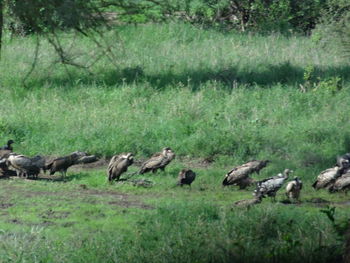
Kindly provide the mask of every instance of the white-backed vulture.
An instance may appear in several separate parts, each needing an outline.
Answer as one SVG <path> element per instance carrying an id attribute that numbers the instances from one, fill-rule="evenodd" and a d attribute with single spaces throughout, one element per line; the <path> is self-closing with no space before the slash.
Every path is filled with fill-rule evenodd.
<path id="1" fill-rule="evenodd" d="M 108 177 L 108 181 L 111 182 L 114 180 L 119 180 L 122 173 L 126 172 L 129 166 L 133 164 L 134 157 L 132 153 L 125 153 L 117 155 L 116 155 L 112 157 L 109 163 L 107 173 Z"/>
<path id="2" fill-rule="evenodd" d="M 341 168 L 343 170 L 344 170 L 350 167 L 350 153 L 346 153 L 346 154 L 337 157 L 337 166 Z"/>
<path id="3" fill-rule="evenodd" d="M 273 197 L 274 201 L 277 192 L 288 178 L 289 174 L 293 172 L 292 170 L 286 169 L 282 172 L 284 174 L 280 173 L 278 175 L 273 177 L 267 178 L 258 182 L 257 183 L 257 187 L 255 191 L 255 196 L 258 196 L 260 193 L 264 198 L 267 194 L 267 196 Z"/>
<path id="4" fill-rule="evenodd" d="M 61 172 L 62 176 L 65 177 L 66 175 L 67 169 L 71 166 L 80 163 L 80 158 L 85 157 L 88 155 L 84 152 L 77 151 L 75 152 L 74 152 L 69 155 L 57 158 L 48 163 L 45 168 L 50 171 L 50 175 L 52 175 L 56 172 Z"/>
<path id="5" fill-rule="evenodd" d="M 184 185 L 189 185 L 191 187 L 192 182 L 194 181 L 196 177 L 196 173 L 189 169 L 183 169 L 179 172 L 178 179 L 178 183 L 176 183 L 182 187 Z"/>
<path id="6" fill-rule="evenodd" d="M 20 155 L 15 153 L 11 153 L 7 159 L 8 164 L 14 168 L 19 176 L 23 176 L 27 177 L 31 176 L 35 178 L 37 178 L 41 168 L 44 168 L 45 164 L 45 160 L 44 158 L 40 156 L 36 156 L 32 158 L 26 157 L 28 156 Z"/>
<path id="7" fill-rule="evenodd" d="M 300 192 L 302 188 L 302 181 L 297 177 L 293 177 L 295 178 L 291 181 L 287 183 L 286 190 L 286 194 L 289 199 L 292 199 L 299 200 Z"/>
<path id="8" fill-rule="evenodd" d="M 334 183 L 329 187 L 329 191 L 332 193 L 333 192 L 341 191 L 345 191 L 346 194 L 349 189 L 350 189 L 350 170 L 348 170 L 348 171 L 336 179 Z"/>
<path id="9" fill-rule="evenodd" d="M 341 174 L 342 169 L 340 167 L 336 166 L 335 167 L 327 169 L 321 172 L 318 176 L 316 180 L 313 184 L 312 187 L 317 190 L 321 189 L 322 188 L 327 188 L 327 189 L 332 186 L 335 181 Z"/>
<path id="10" fill-rule="evenodd" d="M 264 168 L 268 164 L 269 160 L 264 160 L 260 161 L 254 160 L 239 166 L 238 166 L 234 168 L 226 174 L 224 179 L 222 183 L 224 186 L 231 185 L 240 185 L 240 188 L 243 189 L 249 185 L 249 184 L 246 183 L 252 182 L 250 178 L 248 179 L 247 179 L 249 175 L 255 172 L 259 175 L 260 170 Z"/>
<path id="11" fill-rule="evenodd" d="M 165 168 L 175 157 L 175 153 L 174 153 L 171 148 L 167 147 L 163 148 L 162 152 L 154 154 L 152 157 L 143 163 L 139 172 L 139 174 L 143 174 L 152 171 L 154 174 L 160 168 L 163 172 Z"/>

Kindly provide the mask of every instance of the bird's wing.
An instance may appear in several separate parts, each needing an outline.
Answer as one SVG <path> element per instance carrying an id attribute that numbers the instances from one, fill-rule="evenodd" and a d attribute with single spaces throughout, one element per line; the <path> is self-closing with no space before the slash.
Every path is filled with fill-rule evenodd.
<path id="1" fill-rule="evenodd" d="M 335 168 L 330 168 L 320 173 L 321 174 L 317 177 L 317 181 L 320 185 L 320 187 L 324 187 L 325 186 L 338 177 L 339 177 L 340 173 L 339 172 L 339 167 L 333 167 Z"/>
<path id="2" fill-rule="evenodd" d="M 26 157 L 22 155 L 20 155 L 13 158 L 12 157 L 10 162 L 12 166 L 18 169 L 27 169 L 31 167 L 32 166 L 32 162 L 31 162 L 30 158 Z"/>
<path id="3" fill-rule="evenodd" d="M 113 169 L 117 164 L 118 158 L 119 160 L 119 155 L 114 155 L 111 159 L 109 163 L 108 167 L 107 171 L 108 169 L 108 174 L 110 175 Z"/>
<path id="4" fill-rule="evenodd" d="M 286 187 L 286 192 L 290 192 L 294 190 L 295 188 L 295 183 L 296 182 L 292 181 L 288 183 Z"/>
<path id="5" fill-rule="evenodd" d="M 154 169 L 160 167 L 162 164 L 164 160 L 162 159 L 166 158 L 162 155 L 158 155 L 153 157 L 152 157 L 148 160 L 142 165 L 141 169 L 148 168 Z"/>
<path id="6" fill-rule="evenodd" d="M 228 173 L 226 175 L 226 180 L 227 180 L 229 184 L 233 184 L 238 181 L 247 177 L 252 172 L 252 168 L 250 167 L 248 163 L 234 168 Z"/>
<path id="7" fill-rule="evenodd" d="M 162 156 L 163 155 L 162 152 L 158 152 L 154 154 L 151 156 L 151 158 L 156 157 Z"/>

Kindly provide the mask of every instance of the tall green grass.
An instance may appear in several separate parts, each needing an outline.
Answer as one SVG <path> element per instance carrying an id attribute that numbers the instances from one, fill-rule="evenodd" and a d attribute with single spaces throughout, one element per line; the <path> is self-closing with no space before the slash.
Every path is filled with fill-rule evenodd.
<path id="1" fill-rule="evenodd" d="M 0 137 L 4 142 L 11 137 L 18 143 L 14 145 L 16 151 L 27 154 L 60 155 L 79 149 L 106 156 L 125 151 L 131 151 L 143 158 L 165 146 L 171 146 L 179 156 L 202 157 L 216 160 L 219 165 L 238 163 L 254 158 L 272 159 L 279 167 L 314 167 L 318 170 L 333 164 L 336 156 L 349 150 L 350 134 L 346 125 L 350 120 L 346 107 L 349 96 L 349 63 L 329 50 L 325 50 L 308 38 L 295 36 L 287 38 L 280 35 L 262 36 L 219 32 L 199 29 L 185 24 L 172 24 L 156 25 L 150 24 L 136 27 L 128 26 L 115 27 L 115 32 L 105 32 L 117 55 L 116 68 L 104 58 L 91 68 L 92 74 L 73 68 L 68 68 L 69 75 L 62 65 L 53 63 L 57 58 L 47 42 L 42 40 L 41 51 L 36 69 L 26 82 L 27 88 L 22 87 L 22 81 L 32 62 L 35 43 L 34 37 L 7 39 L 0 64 L 2 95 L 0 99 Z M 314 69 L 312 75 L 315 82 L 338 76 L 341 80 L 342 89 L 336 93 L 324 88 L 302 93 L 298 85 L 305 83 L 304 73 L 311 65 Z M 88 61 L 94 51 L 93 44 L 82 38 L 75 38 L 71 53 L 78 54 L 80 62 Z M 71 33 L 62 33 L 63 42 L 73 42 Z"/>

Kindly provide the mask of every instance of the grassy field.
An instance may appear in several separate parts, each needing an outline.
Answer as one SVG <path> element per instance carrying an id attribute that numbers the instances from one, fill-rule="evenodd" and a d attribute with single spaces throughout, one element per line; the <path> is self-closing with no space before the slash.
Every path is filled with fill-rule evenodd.
<path id="1" fill-rule="evenodd" d="M 114 65 L 107 59 L 100 59 L 89 72 L 56 64 L 57 57 L 46 41 L 42 40 L 37 66 L 23 88 L 23 80 L 32 65 L 36 37 L 6 37 L 0 65 L 0 138 L 4 143 L 10 138 L 15 140 L 14 151 L 28 155 L 41 154 L 53 156 L 66 154 L 79 149 L 107 158 L 121 152 L 133 152 L 138 160 L 143 160 L 166 145 L 177 153 L 177 159 L 164 174 L 144 176 L 155 183 L 152 188 L 138 188 L 127 182 L 110 185 L 106 183 L 105 166 L 89 169 L 77 168 L 69 171 L 67 181 L 53 180 L 21 180 L 16 178 L 1 180 L 0 195 L 0 262 L 286 262 L 336 262 L 340 260 L 344 241 L 340 229 L 349 216 L 348 197 L 341 193 L 331 195 L 324 191 L 315 192 L 310 186 L 319 172 L 334 165 L 336 156 L 350 151 L 350 139 L 348 106 L 350 82 L 350 64 L 334 46 L 330 49 L 311 37 L 271 35 L 267 36 L 217 32 L 180 24 L 154 25 L 117 27 L 114 32 L 107 32 L 108 40 L 116 54 Z M 304 182 L 301 204 L 288 205 L 264 200 L 262 204 L 250 209 L 231 207 L 234 201 L 250 198 L 253 187 L 246 191 L 221 187 L 222 178 L 230 168 L 252 159 L 271 159 L 271 163 L 256 179 L 274 175 L 290 167 Z M 73 44 L 70 53 L 77 56 L 78 61 L 89 63 L 98 52 L 88 40 L 66 33 L 61 35 L 64 43 Z M 191 189 L 175 187 L 177 172 L 184 167 L 192 168 L 199 174 Z M 326 206 L 336 207 L 334 224 L 321 210 L 331 211 Z M 313 198 L 322 198 L 331 202 L 324 204 L 310 203 Z M 281 202 L 286 197 L 281 189 L 277 199 Z M 130 172 L 138 170 L 134 165 Z"/>

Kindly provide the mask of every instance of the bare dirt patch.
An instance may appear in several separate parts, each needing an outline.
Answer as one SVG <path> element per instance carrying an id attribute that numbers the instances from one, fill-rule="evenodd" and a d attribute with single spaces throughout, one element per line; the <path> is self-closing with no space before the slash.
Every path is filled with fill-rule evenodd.
<path id="1" fill-rule="evenodd" d="M 15 204 L 9 203 L 0 203 L 0 209 L 6 209 L 14 205 Z"/>
<path id="2" fill-rule="evenodd" d="M 40 214 L 40 217 L 44 219 L 60 219 L 67 218 L 71 213 L 67 211 L 55 211 L 51 209 L 49 209 Z"/>
<path id="3" fill-rule="evenodd" d="M 127 208 L 132 207 L 134 207 L 144 209 L 154 209 L 154 207 L 149 205 L 144 204 L 140 202 L 134 201 L 130 201 L 123 200 L 119 201 L 111 201 L 107 203 L 110 205 L 114 205 Z"/>

